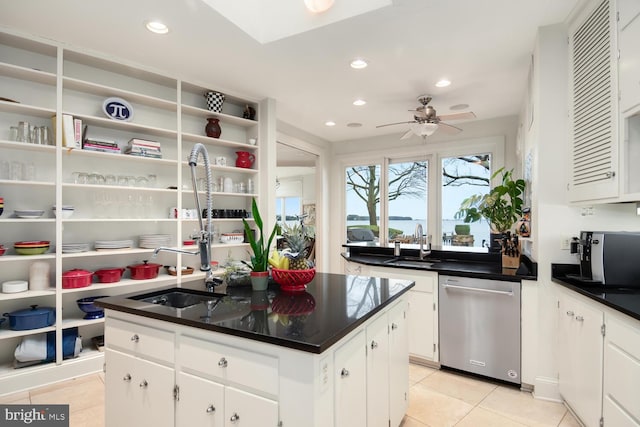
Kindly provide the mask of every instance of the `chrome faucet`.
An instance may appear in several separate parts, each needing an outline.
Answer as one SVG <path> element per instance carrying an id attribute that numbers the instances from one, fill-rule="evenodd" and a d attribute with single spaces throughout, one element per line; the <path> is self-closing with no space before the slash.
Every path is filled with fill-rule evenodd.
<path id="1" fill-rule="evenodd" d="M 427 246 L 427 250 L 424 250 L 423 246 L 424 242 L 423 235 L 424 233 L 422 225 L 419 223 L 416 224 L 415 234 L 415 238 L 417 238 L 419 242 L 419 258 L 422 259 L 431 253 L 431 246 L 430 241 Z"/>
<path id="2" fill-rule="evenodd" d="M 200 258 L 200 270 L 206 272 L 205 282 L 205 286 L 208 291 L 212 291 L 214 286 L 221 282 L 215 279 L 211 267 L 211 253 L 212 227 L 211 223 L 212 203 L 212 176 L 207 148 L 201 143 L 196 143 L 193 148 L 189 156 L 189 164 L 191 172 L 192 184 L 197 210 L 200 229 L 199 234 L 193 237 L 198 243 Z M 202 216 L 202 212 L 198 195 L 196 179 L 196 175 L 197 159 L 199 154 L 202 156 L 204 164 L 206 187 L 206 204 L 207 220 L 205 228 Z"/>
<path id="3" fill-rule="evenodd" d="M 155 249 L 153 254 L 152 257 L 153 258 L 157 257 L 158 253 L 162 251 L 177 253 L 181 253 L 191 255 L 198 255 L 199 251 L 194 252 L 173 248 L 163 247 L 159 247 Z"/>

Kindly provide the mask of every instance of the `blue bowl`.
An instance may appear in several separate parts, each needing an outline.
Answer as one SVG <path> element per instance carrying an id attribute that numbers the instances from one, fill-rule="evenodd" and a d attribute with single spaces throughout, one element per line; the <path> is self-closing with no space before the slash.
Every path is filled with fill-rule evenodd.
<path id="1" fill-rule="evenodd" d="M 107 297 L 103 295 L 103 296 L 86 297 L 86 298 L 79 299 L 76 301 L 78 306 L 82 311 L 86 313 L 83 319 L 98 319 L 104 317 L 104 312 L 102 308 L 93 304 L 96 299 Z"/>

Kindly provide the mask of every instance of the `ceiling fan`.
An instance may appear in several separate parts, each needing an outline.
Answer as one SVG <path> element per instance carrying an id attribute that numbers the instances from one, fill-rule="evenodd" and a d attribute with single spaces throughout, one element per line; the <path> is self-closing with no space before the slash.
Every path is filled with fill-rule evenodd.
<path id="1" fill-rule="evenodd" d="M 473 112 L 456 113 L 438 116 L 435 109 L 431 106 L 427 104 L 431 103 L 432 97 L 427 95 L 422 95 L 417 98 L 421 105 L 414 110 L 408 110 L 415 113 L 413 121 L 400 122 L 396 123 L 392 123 L 376 126 L 377 128 L 401 124 L 409 124 L 409 130 L 399 139 L 404 139 L 408 138 L 413 134 L 425 138 L 431 135 L 438 130 L 450 134 L 455 134 L 463 130 L 459 128 L 442 122 L 442 120 L 454 120 L 471 119 L 476 117 Z"/>

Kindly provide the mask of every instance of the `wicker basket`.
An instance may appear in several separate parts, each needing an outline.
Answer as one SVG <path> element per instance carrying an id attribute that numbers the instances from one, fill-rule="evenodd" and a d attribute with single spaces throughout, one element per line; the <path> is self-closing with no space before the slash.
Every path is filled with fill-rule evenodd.
<path id="1" fill-rule="evenodd" d="M 168 274 L 172 276 L 177 276 L 177 272 L 175 267 L 173 267 L 165 266 L 166 269 Z M 193 273 L 194 269 L 191 267 L 187 267 L 182 269 L 182 275 L 188 275 Z"/>
<path id="2" fill-rule="evenodd" d="M 272 276 L 274 281 L 279 284 L 282 290 L 289 291 L 300 291 L 306 289 L 306 284 L 312 281 L 316 273 L 315 268 L 300 270 L 285 270 L 272 268 Z"/>

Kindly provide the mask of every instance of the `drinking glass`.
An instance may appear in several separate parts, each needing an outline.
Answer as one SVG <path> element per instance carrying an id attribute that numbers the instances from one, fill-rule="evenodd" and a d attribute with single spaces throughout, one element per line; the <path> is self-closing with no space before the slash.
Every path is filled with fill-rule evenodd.
<path id="1" fill-rule="evenodd" d="M 31 133 L 31 143 L 39 145 L 43 145 L 43 141 L 42 128 L 36 126 L 32 128 Z"/>
<path id="2" fill-rule="evenodd" d="M 25 181 L 34 181 L 36 177 L 36 167 L 34 163 L 35 162 L 29 162 L 25 164 L 23 176 Z"/>
<path id="3" fill-rule="evenodd" d="M 12 161 L 10 165 L 10 179 L 13 180 L 22 180 L 23 178 L 23 174 L 24 166 L 22 162 L 16 161 Z"/>
<path id="4" fill-rule="evenodd" d="M 11 175 L 10 172 L 10 162 L 6 160 L 2 160 L 1 162 L 0 160 L 0 179 L 10 179 Z"/>
<path id="5" fill-rule="evenodd" d="M 18 135 L 18 127 L 14 126 L 11 126 L 9 130 L 9 141 L 17 141 Z"/>
<path id="6" fill-rule="evenodd" d="M 30 127 L 30 126 L 28 122 L 21 121 L 18 125 L 18 130 L 17 137 L 16 141 L 21 142 L 31 142 Z"/>

